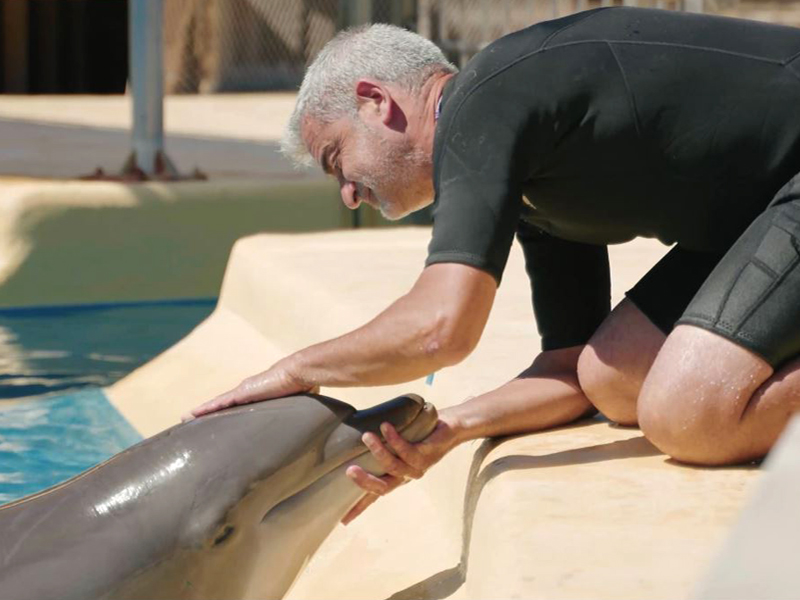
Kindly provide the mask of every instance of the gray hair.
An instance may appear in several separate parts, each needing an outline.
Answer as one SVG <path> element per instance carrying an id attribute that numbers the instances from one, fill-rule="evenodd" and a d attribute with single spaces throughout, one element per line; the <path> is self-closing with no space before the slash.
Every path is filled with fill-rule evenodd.
<path id="1" fill-rule="evenodd" d="M 281 140 L 281 152 L 299 165 L 310 166 L 313 162 L 301 137 L 301 127 L 305 118 L 312 117 L 323 123 L 330 123 L 343 117 L 357 114 L 355 84 L 359 79 L 368 78 L 402 86 L 410 92 L 418 92 L 429 78 L 437 72 L 456 73 L 456 67 L 448 61 L 436 45 L 422 36 L 396 26 L 384 24 L 371 24 L 342 31 L 326 44 L 308 68 L 299 91 L 295 108 Z"/>

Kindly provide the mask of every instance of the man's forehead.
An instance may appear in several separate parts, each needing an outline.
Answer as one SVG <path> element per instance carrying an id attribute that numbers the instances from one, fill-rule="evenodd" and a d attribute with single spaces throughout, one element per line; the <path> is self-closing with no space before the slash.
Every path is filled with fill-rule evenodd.
<path id="1" fill-rule="evenodd" d="M 342 118 L 332 122 L 325 122 L 313 117 L 306 117 L 303 121 L 301 127 L 301 134 L 307 146 L 317 145 L 328 142 L 332 139 L 340 137 L 347 127 L 347 118 Z"/>
<path id="2" fill-rule="evenodd" d="M 347 126 L 346 119 L 342 119 L 330 123 L 326 123 L 312 117 L 307 117 L 302 121 L 301 132 L 302 137 L 307 149 L 315 160 L 320 164 L 326 172 L 330 169 L 324 162 L 329 152 L 338 142 L 345 131 Z"/>

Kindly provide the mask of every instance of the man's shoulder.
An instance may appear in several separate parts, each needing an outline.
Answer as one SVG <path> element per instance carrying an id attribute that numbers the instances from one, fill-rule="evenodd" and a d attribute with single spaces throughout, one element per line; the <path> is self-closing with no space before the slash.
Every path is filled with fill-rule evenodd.
<path id="1" fill-rule="evenodd" d="M 434 163 L 435 179 L 446 150 L 457 157 L 457 169 L 479 168 L 485 173 L 494 165 L 498 176 L 505 176 L 511 163 L 525 169 L 526 157 L 550 145 L 551 136 L 547 125 L 554 116 L 553 106 L 564 105 L 563 112 L 571 106 L 570 99 L 579 96 L 587 78 L 573 77 L 575 69 L 585 69 L 585 61 L 596 57 L 544 58 L 551 40 L 557 39 L 561 33 L 586 23 L 597 15 L 614 8 L 602 8 L 536 24 L 498 39 L 475 55 L 455 77 L 446 85 L 440 118 L 436 128 L 434 147 Z M 539 123 L 537 134 L 532 136 L 530 122 Z M 561 82 L 556 86 L 552 85 L 553 80 Z"/>
<path id="2" fill-rule="evenodd" d="M 457 98 L 467 96 L 483 85 L 490 79 L 501 74 L 519 62 L 546 49 L 550 41 L 561 33 L 604 11 L 614 10 L 610 8 L 601 8 L 571 15 L 561 18 L 538 23 L 499 38 L 474 55 L 455 78 L 451 90 L 450 97 Z"/>

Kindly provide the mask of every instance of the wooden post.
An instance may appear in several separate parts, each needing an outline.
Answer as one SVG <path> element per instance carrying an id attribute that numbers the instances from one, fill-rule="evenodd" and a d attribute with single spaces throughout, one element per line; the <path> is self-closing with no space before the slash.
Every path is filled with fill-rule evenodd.
<path id="1" fill-rule="evenodd" d="M 3 91 L 7 93 L 18 93 L 23 94 L 29 92 L 28 61 L 28 42 L 29 20 L 28 0 L 11 0 L 2 2 L 3 18 L 3 46 L 4 72 Z"/>

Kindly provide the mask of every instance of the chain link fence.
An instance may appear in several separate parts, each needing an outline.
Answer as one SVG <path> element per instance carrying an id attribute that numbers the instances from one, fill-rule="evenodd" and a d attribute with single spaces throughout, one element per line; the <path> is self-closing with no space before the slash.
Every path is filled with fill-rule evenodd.
<path id="1" fill-rule="evenodd" d="M 168 93 L 218 92 L 293 89 L 300 83 L 305 67 L 338 30 L 351 25 L 372 22 L 387 22 L 414 29 L 415 22 L 415 0 L 186 0 L 166 0 L 164 19 L 165 43 L 165 80 Z"/>
<path id="2" fill-rule="evenodd" d="M 461 67 L 476 52 L 498 37 L 537 22 L 601 6 L 624 5 L 723 14 L 800 26 L 800 0 L 165 0 L 164 19 L 165 43 L 165 76 L 167 93 L 205 93 L 295 89 L 300 83 L 305 68 L 322 46 L 343 27 L 372 22 L 392 23 L 418 32 L 439 44 L 451 60 Z"/>

